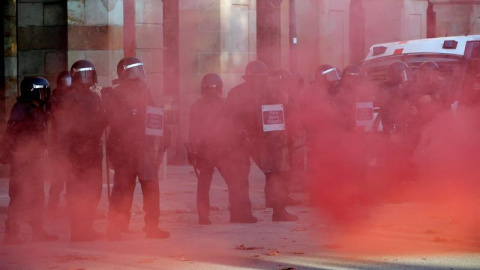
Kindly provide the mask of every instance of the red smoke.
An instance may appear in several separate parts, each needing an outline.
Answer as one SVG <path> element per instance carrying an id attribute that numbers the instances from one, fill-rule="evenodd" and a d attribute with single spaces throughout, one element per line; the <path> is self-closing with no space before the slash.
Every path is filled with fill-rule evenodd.
<path id="1" fill-rule="evenodd" d="M 338 128 L 338 119 L 325 126 L 326 130 L 318 134 L 316 158 L 318 162 L 310 172 L 311 188 L 311 203 L 317 207 L 321 218 L 327 222 L 327 228 L 345 252 L 378 253 L 422 253 L 459 250 L 479 250 L 480 242 L 475 238 L 479 228 L 480 201 L 478 196 L 480 189 L 480 124 L 478 109 L 462 108 L 454 115 L 450 110 L 440 113 L 422 129 L 418 144 L 414 145 L 413 151 L 408 149 L 412 146 L 410 139 L 392 138 L 390 135 L 349 131 Z M 335 115 L 329 99 L 322 99 L 325 101 L 317 115 Z M 325 119 L 316 117 L 316 121 L 325 123 Z"/>

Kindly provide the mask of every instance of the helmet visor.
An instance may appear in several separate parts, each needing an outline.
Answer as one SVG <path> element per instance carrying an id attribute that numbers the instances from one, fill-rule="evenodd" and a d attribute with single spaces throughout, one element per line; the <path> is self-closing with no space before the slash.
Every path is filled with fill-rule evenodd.
<path id="1" fill-rule="evenodd" d="M 337 69 L 335 68 L 331 68 L 322 72 L 322 76 L 326 79 L 327 82 L 335 82 L 340 80 L 340 75 Z"/>
<path id="2" fill-rule="evenodd" d="M 146 76 L 143 63 L 134 63 L 132 64 L 123 66 L 124 72 L 123 70 L 124 76 L 125 78 L 134 80 L 138 79 L 142 79 L 142 80 L 146 78 Z"/>
<path id="3" fill-rule="evenodd" d="M 51 91 L 49 86 L 45 85 L 39 85 L 33 84 L 32 87 L 31 91 L 33 94 L 35 99 L 45 102 L 49 100 L 50 99 Z"/>
<path id="4" fill-rule="evenodd" d="M 75 78 L 84 84 L 93 84 L 97 83 L 97 77 L 95 68 L 91 67 L 83 67 L 85 68 L 73 69 L 72 76 L 74 78 Z"/>

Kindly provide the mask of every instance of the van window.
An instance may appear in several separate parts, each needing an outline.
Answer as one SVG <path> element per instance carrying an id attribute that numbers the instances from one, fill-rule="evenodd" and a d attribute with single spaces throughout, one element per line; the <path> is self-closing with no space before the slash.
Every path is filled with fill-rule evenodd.
<path id="1" fill-rule="evenodd" d="M 439 65 L 442 78 L 446 81 L 447 88 L 446 91 L 449 95 L 451 97 L 455 96 L 454 92 L 456 92 L 459 87 L 459 79 L 461 76 L 462 67 L 465 62 L 461 56 L 432 54 L 411 54 L 407 55 L 402 55 L 379 58 L 364 62 L 361 66 L 363 71 L 368 75 L 371 80 L 379 85 L 386 81 L 387 77 L 387 71 L 390 64 L 396 61 L 404 61 L 410 66 L 418 66 L 426 61 L 434 61 Z"/>

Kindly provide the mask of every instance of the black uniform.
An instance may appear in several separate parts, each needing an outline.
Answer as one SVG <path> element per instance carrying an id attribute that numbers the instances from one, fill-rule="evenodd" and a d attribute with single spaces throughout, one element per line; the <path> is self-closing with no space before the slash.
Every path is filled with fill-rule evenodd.
<path id="1" fill-rule="evenodd" d="M 297 220 L 297 216 L 288 214 L 285 209 L 288 194 L 285 190 L 287 176 L 288 156 L 283 155 L 287 152 L 288 146 L 288 139 L 283 131 L 275 131 L 264 134 L 262 127 L 261 117 L 262 113 L 262 105 L 277 104 L 282 104 L 284 103 L 280 95 L 273 89 L 268 89 L 267 80 L 268 69 L 261 61 L 254 61 L 247 65 L 246 72 L 247 78 L 250 69 L 255 65 L 264 66 L 258 73 L 264 72 L 265 74 L 259 76 L 252 80 L 247 79 L 247 82 L 235 87 L 229 92 L 227 100 L 227 106 L 231 114 L 231 119 L 233 126 L 237 131 L 237 141 L 243 142 L 244 146 L 238 148 L 239 155 L 245 157 L 238 165 L 242 170 L 247 172 L 247 178 L 250 166 L 249 159 L 249 155 L 266 175 L 266 185 L 265 190 L 273 209 L 272 221 L 292 221 Z"/>
<path id="2" fill-rule="evenodd" d="M 230 139 L 232 129 L 226 113 L 227 109 L 224 99 L 220 97 L 222 84 L 220 77 L 215 74 L 207 74 L 202 81 L 202 97 L 193 104 L 191 108 L 190 119 L 190 142 L 191 150 L 195 156 L 194 161 L 195 167 L 199 170 L 197 192 L 197 206 L 200 224 L 210 224 L 209 215 L 210 203 L 209 192 L 215 167 L 227 182 L 229 193 L 230 210 L 231 220 L 235 222 L 249 221 L 254 222 L 255 220 L 251 214 L 251 206 L 248 191 L 248 170 L 242 167 L 239 169 L 240 175 L 237 171 L 237 165 L 239 162 L 245 162 L 244 157 L 235 151 L 239 146 L 238 142 L 234 143 Z M 217 85 L 213 88 L 217 93 L 207 93 L 208 79 L 213 77 L 218 79 Z"/>
<path id="3" fill-rule="evenodd" d="M 66 131 L 68 139 L 66 149 L 71 172 L 71 176 L 67 181 L 67 206 L 71 216 L 71 232 L 72 241 L 89 241 L 94 240 L 99 237 L 93 229 L 93 224 L 96 214 L 96 209 L 101 197 L 102 187 L 102 161 L 103 157 L 102 146 L 102 137 L 106 124 L 106 120 L 101 98 L 94 92 L 82 85 L 73 86 L 72 92 L 68 94 L 69 96 L 67 105 L 69 109 L 70 124 Z"/>
<path id="4" fill-rule="evenodd" d="M 48 235 L 43 229 L 44 188 L 45 174 L 47 153 L 46 130 L 46 123 L 45 106 L 41 100 L 34 99 L 28 96 L 29 92 L 37 91 L 31 87 L 43 82 L 45 87 L 49 85 L 45 79 L 36 77 L 26 77 L 22 83 L 21 88 L 32 88 L 32 90 L 26 89 L 27 95 L 22 90 L 22 96 L 18 98 L 12 109 L 5 133 L 3 143 L 2 163 L 10 164 L 10 171 L 9 192 L 10 200 L 7 213 L 5 236 L 5 242 L 8 244 L 18 244 L 22 242 L 17 235 L 19 233 L 21 220 L 26 220 L 29 224 L 32 230 L 34 240 L 57 240 L 56 236 Z"/>
<path id="5" fill-rule="evenodd" d="M 335 173 L 342 170 L 338 168 L 342 157 L 341 151 L 336 150 L 342 141 L 340 135 L 344 132 L 339 132 L 341 126 L 340 122 L 341 116 L 339 112 L 338 83 L 340 79 L 337 69 L 329 65 L 320 65 L 315 72 L 315 80 L 312 84 L 305 92 L 302 103 L 303 114 L 302 115 L 302 125 L 306 133 L 306 144 L 308 149 L 307 162 L 307 175 L 310 186 L 310 205 L 317 205 L 325 200 L 326 195 L 334 194 L 333 188 L 327 188 L 330 184 L 337 180 Z"/>
<path id="6" fill-rule="evenodd" d="M 115 172 L 114 179 L 114 184 L 110 200 L 107 237 L 112 240 L 117 240 L 121 238 L 121 232 L 129 229 L 130 213 L 137 176 L 141 185 L 143 196 L 143 207 L 145 214 L 144 218 L 145 224 L 144 230 L 148 238 L 164 238 L 169 237 L 169 233 L 158 228 L 160 212 L 160 201 L 158 171 L 165 149 L 163 142 L 154 136 L 146 135 L 147 106 L 154 106 L 153 100 L 145 82 L 140 79 L 130 79 L 123 78 L 118 86 L 112 89 L 111 93 L 107 95 L 106 104 L 110 132 L 108 137 L 107 150 L 110 162 Z M 122 77 L 123 67 L 141 67 L 143 73 L 143 65 L 137 58 L 124 58 L 119 64 L 121 70 L 118 75 Z"/>
<path id="7" fill-rule="evenodd" d="M 51 134 L 50 138 L 49 157 L 51 164 L 51 175 L 49 193 L 48 207 L 51 209 L 55 209 L 59 206 L 60 195 L 64 188 L 67 178 L 69 177 L 68 172 L 68 161 L 66 153 L 66 143 L 68 140 L 64 129 L 67 123 L 72 120 L 68 116 L 68 108 L 65 106 L 67 93 L 72 90 L 68 87 L 63 86 L 55 89 L 50 102 L 51 106 L 50 112 L 51 112 L 50 126 Z"/>

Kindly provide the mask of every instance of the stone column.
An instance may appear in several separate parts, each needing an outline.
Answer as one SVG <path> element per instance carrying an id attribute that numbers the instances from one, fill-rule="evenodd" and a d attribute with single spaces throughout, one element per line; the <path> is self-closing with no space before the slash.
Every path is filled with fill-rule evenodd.
<path id="1" fill-rule="evenodd" d="M 350 4 L 350 11 L 349 34 L 350 56 L 350 60 L 351 64 L 358 64 L 363 61 L 364 58 L 368 51 L 365 47 L 365 11 L 362 4 L 362 0 L 352 0 Z"/>
<path id="2" fill-rule="evenodd" d="M 257 56 L 258 60 L 262 61 L 268 66 L 271 71 L 281 67 L 281 4 L 282 0 L 262 0 L 257 2 Z"/>
<path id="3" fill-rule="evenodd" d="M 152 92 L 152 94 L 157 104 L 162 105 L 164 104 L 164 33 L 163 5 L 162 1 L 143 0 L 135 0 L 135 55 L 144 62 L 147 75 L 147 82 Z"/>
<path id="4" fill-rule="evenodd" d="M 320 1 L 316 0 L 296 0 L 297 26 L 297 31 L 298 43 L 297 47 L 298 67 L 298 72 L 304 77 L 307 85 L 309 81 L 313 80 L 313 74 L 319 63 L 321 52 L 318 45 L 320 41 L 320 37 L 319 34 L 321 25 L 318 22 L 320 15 Z"/>
<path id="5" fill-rule="evenodd" d="M 220 56 L 219 62 L 221 75 L 224 82 L 224 95 L 226 95 L 231 88 L 243 81 L 242 77 L 246 66 L 249 61 L 257 59 L 257 27 L 256 0 L 228 0 L 220 2 L 220 7 L 219 44 L 218 52 Z"/>
<path id="6" fill-rule="evenodd" d="M 16 14 L 16 5 L 14 0 L 3 1 L 2 29 L 4 42 L 3 49 L 3 54 L 4 56 L 2 64 L 1 77 L 0 110 L 0 119 L 2 124 L 0 131 L 3 131 L 4 125 L 3 125 L 7 120 L 10 109 L 17 96 L 17 45 Z"/>

